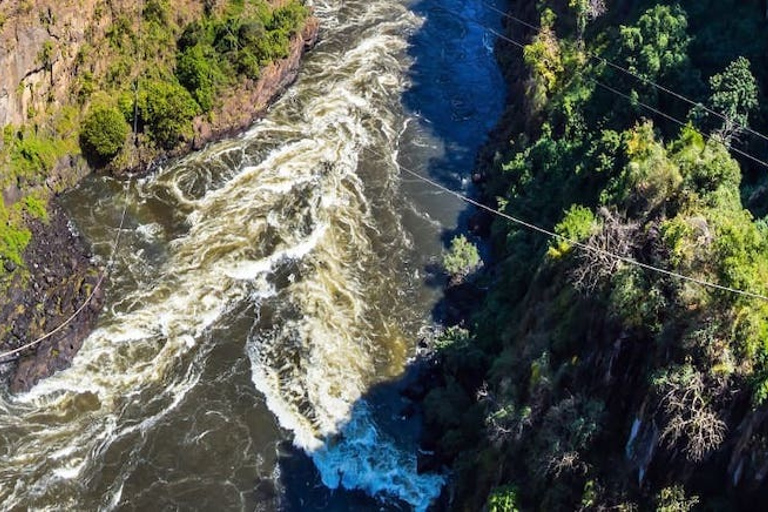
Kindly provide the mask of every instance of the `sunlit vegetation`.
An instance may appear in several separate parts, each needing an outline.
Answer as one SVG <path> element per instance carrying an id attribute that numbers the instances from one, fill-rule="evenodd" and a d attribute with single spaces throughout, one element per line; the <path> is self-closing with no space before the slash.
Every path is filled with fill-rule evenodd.
<path id="1" fill-rule="evenodd" d="M 483 304 L 459 331 L 448 330 L 438 345 L 444 380 L 425 400 L 427 424 L 440 460 L 453 463 L 458 509 L 627 510 L 690 510 L 703 502 L 726 503 L 728 479 L 756 478 L 761 468 L 748 457 L 766 460 L 765 437 L 760 432 L 744 433 L 743 426 L 762 417 L 768 403 L 768 301 L 677 278 L 669 272 L 767 297 L 768 293 L 768 223 L 759 208 L 747 209 L 745 191 L 756 194 L 756 163 L 729 151 L 730 144 L 760 154 L 742 126 L 766 131 L 761 105 L 765 45 L 714 31 L 730 22 L 754 26 L 741 18 L 747 11 L 760 18 L 759 6 L 725 2 L 710 13 L 699 4 L 663 5 L 643 1 L 627 11 L 608 3 L 571 1 L 568 5 L 546 1 L 537 4 L 542 33 L 530 33 L 525 52 L 501 45 L 502 62 L 523 59 L 528 75 L 514 84 L 509 117 L 520 127 L 496 151 L 484 192 L 505 212 L 534 222 L 560 235 L 551 239 L 500 218 L 492 226 L 493 270 L 476 278 L 490 289 Z M 592 51 L 642 76 L 693 97 L 698 106 L 676 101 L 650 85 L 588 56 Z M 681 119 L 683 126 L 648 110 L 640 102 Z M 607 83 L 630 96 L 629 102 L 594 83 Z M 738 486 L 747 502 L 755 491 Z"/>
<path id="2" fill-rule="evenodd" d="M 0 275 L 4 260 L 22 264 L 21 254 L 30 240 L 29 219 L 46 220 L 46 196 L 66 185 L 59 180 L 47 184 L 54 167 L 66 157 L 83 153 L 91 165 L 119 170 L 136 165 L 134 144 L 128 144 L 132 125 L 137 126 L 139 151 L 147 158 L 178 147 L 192 139 L 192 119 L 203 113 L 211 114 L 226 91 L 241 86 L 244 81 L 257 79 L 265 66 L 288 55 L 290 38 L 302 29 L 309 15 L 309 9 L 299 0 L 282 1 L 276 7 L 264 0 L 235 0 L 208 2 L 176 13 L 170 0 L 148 0 L 140 4 L 126 4 L 104 13 L 104 5 L 96 5 L 98 17 L 110 17 L 110 23 L 102 39 L 89 30 L 86 34 L 86 41 L 76 55 L 77 77 L 70 86 L 70 104 L 52 106 L 46 110 L 30 109 L 26 126 L 5 126 L 0 147 L 1 189 L 18 190 L 21 196 L 14 205 L 4 205 L 0 215 Z M 56 51 L 67 51 L 60 43 L 48 41 L 39 48 L 36 61 L 50 74 Z M 44 25 L 52 23 L 47 13 L 39 21 Z"/>

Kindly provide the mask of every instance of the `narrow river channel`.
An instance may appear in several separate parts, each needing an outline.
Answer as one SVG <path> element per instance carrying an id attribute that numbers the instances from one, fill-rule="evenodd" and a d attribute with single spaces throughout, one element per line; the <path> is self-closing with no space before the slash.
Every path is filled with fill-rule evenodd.
<path id="1" fill-rule="evenodd" d="M 439 260 L 446 233 L 456 229 L 464 205 L 398 172 L 397 162 L 457 189 L 467 189 L 475 154 L 501 113 L 505 89 L 493 57 L 491 36 L 470 19 L 498 29 L 499 19 L 479 0 L 424 0 L 416 3 L 387 0 L 338 0 L 314 3 L 322 28 L 320 44 L 307 57 L 298 81 L 247 134 L 212 145 L 130 184 L 103 177 L 91 177 L 64 199 L 75 227 L 92 242 L 96 256 L 106 263 L 127 200 L 125 228 L 109 286 L 107 308 L 70 369 L 49 378 L 25 395 L 0 397 L 0 507 L 4 510 L 424 510 L 440 491 L 443 475 L 417 473 L 413 422 L 402 418 L 398 394 L 381 390 L 401 373 L 413 355 L 420 331 L 431 324 L 440 292 L 430 271 Z"/>

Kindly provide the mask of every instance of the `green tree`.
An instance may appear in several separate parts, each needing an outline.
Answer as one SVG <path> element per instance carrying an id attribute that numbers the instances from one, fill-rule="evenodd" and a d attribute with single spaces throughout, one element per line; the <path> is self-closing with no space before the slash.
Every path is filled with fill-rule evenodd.
<path id="1" fill-rule="evenodd" d="M 443 256 L 443 265 L 445 269 L 455 281 L 461 281 L 481 266 L 481 260 L 477 249 L 472 243 L 468 241 L 464 235 L 459 235 L 452 240 L 450 250 Z"/>
<path id="2" fill-rule="evenodd" d="M 171 149 L 181 140 L 191 135 L 191 120 L 200 112 L 200 108 L 188 91 L 175 80 L 154 80 L 146 83 L 142 88 L 143 96 L 139 106 L 139 111 L 142 121 L 147 125 L 150 136 L 164 148 Z"/>
<path id="3" fill-rule="evenodd" d="M 580 205 L 572 205 L 565 213 L 563 220 L 555 226 L 555 232 L 563 238 L 552 239 L 548 253 L 550 257 L 557 258 L 569 252 L 572 247 L 571 240 L 580 242 L 586 239 L 593 231 L 595 227 L 595 217 L 590 209 Z"/>
<path id="4" fill-rule="evenodd" d="M 130 129 L 123 116 L 116 107 L 96 106 L 90 110 L 83 123 L 80 135 L 81 146 L 84 152 L 101 160 L 108 160 L 114 157 L 122 148 Z"/>
<path id="5" fill-rule="evenodd" d="M 198 44 L 184 50 L 178 57 L 176 72 L 179 82 L 189 91 L 204 113 L 212 109 L 216 83 L 223 81 L 223 77 L 216 64 L 217 60 L 212 47 L 204 44 Z"/>
<path id="6" fill-rule="evenodd" d="M 488 498 L 487 508 L 488 512 L 518 512 L 519 510 L 517 503 L 517 489 L 513 486 L 505 486 L 495 488 L 492 490 Z"/>
<path id="7" fill-rule="evenodd" d="M 755 79 L 751 72 L 749 60 L 743 57 L 739 57 L 728 65 L 724 71 L 711 77 L 710 82 L 712 93 L 710 97 L 710 103 L 713 109 L 726 117 L 719 131 L 724 140 L 729 140 L 740 132 L 740 126 L 747 126 L 750 112 L 754 111 L 758 105 L 758 87 Z"/>
<path id="8" fill-rule="evenodd" d="M 699 502 L 698 496 L 687 497 L 684 490 L 680 485 L 663 488 L 656 497 L 656 512 L 688 512 L 694 508 Z"/>
<path id="9" fill-rule="evenodd" d="M 632 71 L 652 80 L 656 80 L 681 69 L 688 61 L 687 49 L 691 39 L 686 32 L 688 24 L 687 18 L 683 10 L 678 6 L 657 5 L 645 12 L 634 26 L 621 26 L 620 31 L 621 56 Z"/>

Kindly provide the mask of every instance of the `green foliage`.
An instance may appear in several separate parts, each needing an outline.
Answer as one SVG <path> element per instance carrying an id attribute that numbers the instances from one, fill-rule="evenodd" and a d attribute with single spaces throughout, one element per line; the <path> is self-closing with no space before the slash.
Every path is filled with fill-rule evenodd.
<path id="1" fill-rule="evenodd" d="M 22 254 L 31 239 L 31 233 L 21 220 L 6 209 L 3 202 L 0 200 L 0 259 L 9 260 L 18 265 L 23 265 Z M 0 265 L 0 272 L 2 268 Z"/>
<path id="2" fill-rule="evenodd" d="M 23 203 L 25 211 L 34 218 L 47 222 L 48 220 L 47 203 L 45 200 L 33 195 L 29 195 L 24 198 Z"/>
<path id="3" fill-rule="evenodd" d="M 126 44 L 126 43 L 133 35 L 130 18 L 125 13 L 117 16 L 111 26 L 107 31 L 106 36 L 109 43 L 113 48 L 118 49 L 123 48 Z"/>
<path id="4" fill-rule="evenodd" d="M 466 349 L 470 341 L 471 337 L 468 330 L 458 326 L 451 326 L 440 334 L 435 341 L 435 348 L 439 351 L 449 351 L 447 350 L 460 351 Z"/>
<path id="5" fill-rule="evenodd" d="M 679 483 L 685 474 L 691 487 L 712 480 L 700 474 L 702 460 L 726 461 L 745 434 L 734 426 L 749 420 L 747 402 L 763 407 L 768 395 L 768 303 L 649 270 L 649 266 L 679 272 L 691 278 L 768 296 L 768 220 L 756 220 L 741 201 L 762 202 L 765 182 L 731 156 L 728 148 L 704 135 L 717 128 L 727 144 L 735 123 L 765 123 L 767 109 L 758 110 L 759 87 L 768 75 L 761 63 L 768 43 L 754 36 L 762 14 L 755 2 L 686 2 L 679 6 L 647 1 L 608 6 L 606 16 L 586 30 L 586 10 L 602 3 L 571 0 L 565 3 L 538 2 L 542 28 L 524 51 L 529 74 L 525 99 L 513 96 L 501 139 L 491 163 L 486 164 L 486 197 L 496 199 L 502 210 L 578 241 L 587 239 L 641 265 L 609 258 L 588 260 L 601 274 L 599 287 L 573 287 L 592 277 L 588 265 L 559 257 L 573 249 L 501 220 L 492 226 L 494 271 L 477 279 L 491 288 L 479 312 L 437 344 L 444 383 L 430 396 L 428 420 L 447 459 L 463 449 L 454 466 L 463 484 L 483 498 L 459 496 L 457 508 L 479 511 L 504 484 L 517 483 L 513 504 L 528 503 L 550 510 L 632 507 L 627 496 L 639 498 L 641 509 L 690 510 L 698 499 L 687 497 Z M 653 457 L 654 477 L 642 485 L 651 492 L 636 494 L 638 476 L 615 471 L 615 461 L 626 458 L 627 429 L 636 417 L 641 403 L 643 420 L 637 443 L 647 443 L 651 421 L 658 427 L 659 441 Z M 625 76 L 601 62 L 579 60 L 583 49 L 600 55 L 723 113 L 733 122 L 720 128 L 720 119 L 700 115 L 643 82 Z M 583 76 L 597 79 L 664 113 L 695 122 L 682 128 L 634 102 L 610 94 Z M 483 404 L 482 443 L 470 445 L 465 410 Z M 510 71 L 516 89 L 522 81 L 518 61 Z M 750 183 L 749 195 L 741 189 L 743 172 Z M 658 460 L 669 461 L 670 471 L 659 470 Z M 484 464 L 488 458 L 500 461 L 492 469 Z M 740 147 L 758 152 L 746 139 Z M 750 27 L 751 31 L 735 33 L 734 27 Z M 711 76 L 709 92 L 701 76 Z M 749 443 L 764 442 L 755 434 Z M 601 211 L 599 226 L 593 212 Z"/>
<path id="6" fill-rule="evenodd" d="M 517 503 L 517 490 L 514 486 L 506 485 L 508 486 L 497 487 L 493 489 L 489 495 L 487 505 L 487 512 L 518 512 L 519 510 Z"/>
<path id="7" fill-rule="evenodd" d="M 216 85 L 224 81 L 222 74 L 216 65 L 216 56 L 211 45 L 197 44 L 185 49 L 179 54 L 176 73 L 180 83 L 187 89 L 204 112 L 209 112 L 213 108 L 215 89 Z"/>
<path id="8" fill-rule="evenodd" d="M 260 76 L 261 68 L 274 61 L 288 56 L 290 37 L 297 32 L 310 13 L 299 1 L 292 1 L 271 11 L 264 3 L 244 4 L 231 5 L 227 14 L 221 18 L 214 17 L 187 25 L 178 41 L 178 49 L 176 75 L 180 83 L 188 90 L 205 113 L 213 107 L 213 99 L 221 86 L 233 82 L 242 77 L 254 80 Z"/>
<path id="9" fill-rule="evenodd" d="M 629 158 L 629 163 L 602 194 L 601 201 L 606 204 L 618 203 L 634 212 L 646 213 L 663 206 L 670 200 L 674 198 L 683 181 L 680 171 L 675 162 L 670 160 L 663 145 L 657 141 L 651 123 L 646 123 L 630 131 L 627 137 L 626 153 Z"/>
<path id="10" fill-rule="evenodd" d="M 37 57 L 37 61 L 42 65 L 47 68 L 48 68 L 52 65 L 54 53 L 54 46 L 52 41 L 48 40 L 43 43 L 41 50 L 38 53 Z"/>
<path id="11" fill-rule="evenodd" d="M 688 124 L 681 132 L 680 137 L 670 146 L 670 152 L 673 162 L 677 165 L 684 180 L 684 187 L 704 198 L 721 188 L 732 191 L 736 191 L 741 181 L 741 172 L 738 164 L 730 155 L 727 149 L 721 144 L 715 141 L 704 141 L 704 137 Z"/>
<path id="12" fill-rule="evenodd" d="M 547 94 L 554 92 L 560 77 L 564 70 L 560 45 L 552 30 L 544 30 L 534 37 L 532 43 L 524 47 L 524 61 L 531 68 L 535 86 L 528 93 L 538 110 L 546 99 Z"/>
<path id="13" fill-rule="evenodd" d="M 142 12 L 142 16 L 147 22 L 154 23 L 158 25 L 167 25 L 169 20 L 169 5 L 167 0 L 147 0 L 144 5 L 144 8 Z"/>
<path id="14" fill-rule="evenodd" d="M 548 255 L 553 258 L 558 258 L 568 253 L 572 248 L 571 241 L 583 242 L 593 232 L 595 225 L 595 217 L 590 209 L 580 205 L 572 205 L 565 213 L 563 220 L 555 226 L 555 231 L 561 238 L 551 240 Z"/>
<path id="15" fill-rule="evenodd" d="M 11 145 L 10 154 L 12 171 L 17 176 L 31 180 L 44 175 L 53 168 L 58 158 L 66 154 L 67 150 L 65 141 L 45 136 L 39 133 L 19 130 Z"/>
<path id="16" fill-rule="evenodd" d="M 714 75 L 710 79 L 712 94 L 710 98 L 710 103 L 713 109 L 727 118 L 723 123 L 721 132 L 725 138 L 729 138 L 735 133 L 739 131 L 737 125 L 747 126 L 749 114 L 758 107 L 758 90 L 757 83 L 751 72 L 749 62 L 745 57 L 740 57 L 727 66 L 722 73 Z"/>
<path id="17" fill-rule="evenodd" d="M 652 80 L 657 80 L 679 71 L 687 64 L 688 58 L 687 49 L 691 39 L 687 34 L 688 23 L 686 15 L 679 6 L 658 5 L 647 10 L 633 26 L 622 26 L 620 30 L 620 52 L 630 70 Z"/>
<path id="18" fill-rule="evenodd" d="M 465 278 L 481 266 L 481 260 L 477 249 L 472 243 L 468 241 L 463 234 L 453 238 L 449 251 L 443 255 L 443 266 L 448 274 L 454 278 L 460 280 Z"/>
<path id="19" fill-rule="evenodd" d="M 96 106 L 89 111 L 84 120 L 80 137 L 84 152 L 100 159 L 108 160 L 114 157 L 123 147 L 130 129 L 121 112 L 116 107 Z"/>
<path id="20" fill-rule="evenodd" d="M 142 124 L 146 126 L 148 132 L 152 139 L 162 147 L 168 149 L 175 147 L 180 141 L 191 136 L 191 119 L 200 112 L 200 108 L 188 91 L 175 80 L 153 80 L 142 83 L 139 105 L 139 116 Z"/>
<path id="21" fill-rule="evenodd" d="M 682 486 L 677 485 L 663 488 L 656 497 L 656 512 L 688 512 L 694 509 L 699 502 L 698 496 L 687 497 Z"/>
<path id="22" fill-rule="evenodd" d="M 605 407 L 600 401 L 576 397 L 569 397 L 551 406 L 534 434 L 533 441 L 535 449 L 530 452 L 531 465 L 541 478 L 550 475 L 558 476 L 563 473 L 581 472 L 584 464 L 583 456 L 594 441 L 601 428 L 601 424 Z"/>

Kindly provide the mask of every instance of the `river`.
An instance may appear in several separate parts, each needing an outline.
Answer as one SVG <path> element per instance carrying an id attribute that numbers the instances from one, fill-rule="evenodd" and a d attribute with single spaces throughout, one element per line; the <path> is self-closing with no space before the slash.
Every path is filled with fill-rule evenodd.
<path id="1" fill-rule="evenodd" d="M 419 333 L 431 324 L 441 294 L 434 268 L 449 233 L 454 232 L 465 209 L 459 202 L 399 173 L 398 163 L 465 191 L 476 152 L 500 114 L 505 90 L 492 53 L 492 39 L 474 20 L 498 29 L 500 21 L 480 0 L 366 1 L 337 0 L 313 4 L 322 26 L 320 43 L 306 58 L 298 80 L 250 131 L 168 164 L 147 177 L 127 183 L 93 175 L 63 199 L 74 226 L 91 241 L 98 259 L 108 262 L 124 206 L 125 223 L 107 293 L 107 307 L 71 367 L 46 380 L 24 395 L 0 395 L 0 504 L 3 510 L 422 510 L 439 494 L 444 475 L 416 473 L 415 422 L 399 413 L 405 403 L 387 385 L 398 378 L 414 354 Z"/>

